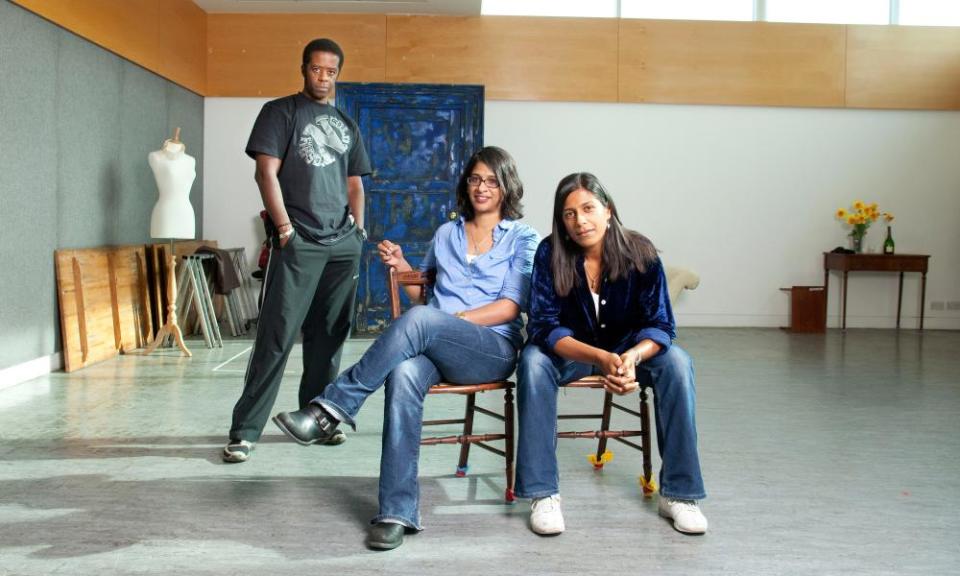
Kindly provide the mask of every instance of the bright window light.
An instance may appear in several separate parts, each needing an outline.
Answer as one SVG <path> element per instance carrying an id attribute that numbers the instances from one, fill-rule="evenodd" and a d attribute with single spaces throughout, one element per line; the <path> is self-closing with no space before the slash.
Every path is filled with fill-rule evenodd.
<path id="1" fill-rule="evenodd" d="M 481 9 L 481 15 L 547 16 L 574 17 L 594 17 L 617 18 L 617 0 L 593 0 L 589 1 L 577 0 L 482 0 Z"/>
<path id="2" fill-rule="evenodd" d="M 875 24 L 884 25 L 889 23 L 889 0 L 766 0 L 766 20 L 780 22 L 832 23 L 843 24 Z"/>
<path id="3" fill-rule="evenodd" d="M 960 2 L 940 0 L 899 0 L 899 24 L 905 25 L 932 26 L 960 26 Z"/>
<path id="4" fill-rule="evenodd" d="M 753 19 L 753 10 L 754 0 L 621 0 L 620 16 L 625 18 L 672 19 L 703 20 L 726 20 L 749 21 Z"/>

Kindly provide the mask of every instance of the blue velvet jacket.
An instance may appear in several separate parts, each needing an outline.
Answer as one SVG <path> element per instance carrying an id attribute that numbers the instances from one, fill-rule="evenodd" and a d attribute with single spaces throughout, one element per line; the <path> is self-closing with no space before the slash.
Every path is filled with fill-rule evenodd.
<path id="1" fill-rule="evenodd" d="M 554 288 L 551 260 L 552 248 L 549 236 L 540 243 L 534 259 L 527 329 L 530 341 L 551 352 L 560 339 L 570 336 L 582 342 L 610 352 L 621 353 L 644 339 L 651 339 L 662 347 L 661 353 L 670 346 L 675 335 L 675 325 L 662 263 L 659 259 L 649 265 L 644 273 L 633 271 L 626 277 L 613 282 L 604 276 L 600 289 L 599 318 L 596 313 L 585 275 L 582 256 L 577 260 L 577 271 L 580 281 L 566 297 L 559 297 Z"/>

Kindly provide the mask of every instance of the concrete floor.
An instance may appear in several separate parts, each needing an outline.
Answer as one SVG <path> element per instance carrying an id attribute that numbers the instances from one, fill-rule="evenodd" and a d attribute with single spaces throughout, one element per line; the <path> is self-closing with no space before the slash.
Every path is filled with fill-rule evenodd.
<path id="1" fill-rule="evenodd" d="M 372 397 L 360 415 L 360 429 L 341 447 L 301 447 L 286 441 L 271 423 L 249 463 L 225 466 L 219 457 L 251 343 L 229 340 L 223 349 L 209 350 L 193 340 L 194 358 L 185 360 L 169 349 L 149 357 L 125 356 L 68 375 L 58 373 L 0 391 L 0 574 L 482 574 L 960 574 L 960 422 L 960 332 L 861 330 L 797 336 L 769 329 L 683 329 L 680 342 L 694 357 L 698 374 L 700 449 L 709 498 L 702 504 L 712 529 L 703 537 L 682 536 L 656 515 L 656 499 L 643 500 L 638 489 L 639 456 L 614 444 L 615 460 L 596 473 L 586 461 L 590 440 L 563 440 L 559 447 L 567 533 L 555 538 L 536 537 L 527 527 L 528 503 L 502 504 L 502 460 L 476 449 L 468 478 L 455 478 L 456 447 L 424 447 L 421 459 L 424 530 L 393 552 L 375 553 L 362 547 L 367 520 L 375 513 L 382 392 Z M 294 409 L 300 361 L 298 350 L 291 359 L 277 409 Z M 593 407 L 600 397 L 588 390 L 561 395 L 561 409 Z M 427 405 L 430 417 L 460 412 L 459 400 L 432 397 Z M 351 342 L 344 363 L 355 360 L 367 342 Z"/>

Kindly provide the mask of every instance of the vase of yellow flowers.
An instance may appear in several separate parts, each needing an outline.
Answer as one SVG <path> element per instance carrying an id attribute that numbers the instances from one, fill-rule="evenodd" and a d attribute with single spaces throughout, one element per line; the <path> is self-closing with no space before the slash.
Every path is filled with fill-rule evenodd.
<path id="1" fill-rule="evenodd" d="M 836 217 L 851 228 L 848 235 L 851 240 L 851 249 L 856 253 L 863 253 L 863 239 L 872 223 L 883 217 L 884 221 L 888 223 L 892 221 L 894 217 L 890 212 L 880 212 L 876 203 L 868 204 L 858 200 L 853 203 L 851 209 L 840 208 L 835 212 Z"/>

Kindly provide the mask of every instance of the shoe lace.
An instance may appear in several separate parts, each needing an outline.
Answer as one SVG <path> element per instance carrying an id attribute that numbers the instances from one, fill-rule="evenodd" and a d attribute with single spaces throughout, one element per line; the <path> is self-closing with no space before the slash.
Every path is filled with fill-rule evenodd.
<path id="1" fill-rule="evenodd" d="M 553 495 L 548 497 L 540 498 L 534 501 L 532 506 L 534 511 L 539 514 L 542 513 L 551 513 L 556 509 L 559 503 L 559 495 Z"/>
<path id="2" fill-rule="evenodd" d="M 671 506 L 675 506 L 680 508 L 680 511 L 689 511 L 694 512 L 699 511 L 698 505 L 696 501 L 692 500 L 670 499 L 668 503 Z"/>

